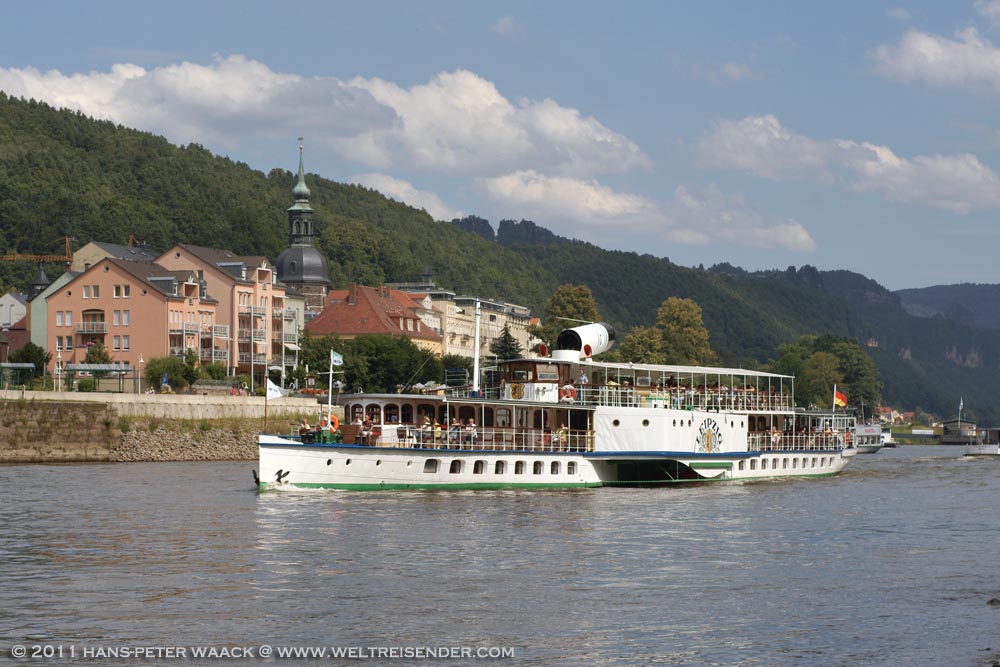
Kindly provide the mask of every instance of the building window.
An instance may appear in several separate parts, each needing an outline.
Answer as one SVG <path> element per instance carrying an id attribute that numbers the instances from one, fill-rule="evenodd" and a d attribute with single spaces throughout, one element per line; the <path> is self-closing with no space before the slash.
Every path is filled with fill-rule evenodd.
<path id="1" fill-rule="evenodd" d="M 130 285 L 126 284 L 122 286 L 122 294 L 123 298 L 129 298 L 130 296 Z"/>
<path id="2" fill-rule="evenodd" d="M 92 286 L 93 298 L 95 299 L 99 298 L 99 285 L 94 285 Z"/>
<path id="3" fill-rule="evenodd" d="M 130 311 L 125 309 L 122 313 L 122 326 L 130 326 Z"/>
<path id="4" fill-rule="evenodd" d="M 73 337 L 71 336 L 66 336 L 65 339 L 65 350 L 72 350 L 73 348 Z"/>
<path id="5" fill-rule="evenodd" d="M 121 286 L 117 284 L 113 286 L 113 298 L 117 299 L 122 297 L 121 296 Z"/>
<path id="6" fill-rule="evenodd" d="M 82 289 L 83 289 L 83 294 L 82 298 L 87 299 L 91 298 L 91 287 L 88 285 L 84 285 Z"/>
<path id="7" fill-rule="evenodd" d="M 56 347 L 57 351 L 61 351 L 63 348 L 63 337 L 61 336 L 57 336 L 56 339 Z"/>
<path id="8" fill-rule="evenodd" d="M 120 346 L 120 336 L 114 336 L 113 339 L 113 350 L 116 351 L 120 351 L 121 347 Z"/>
<path id="9" fill-rule="evenodd" d="M 64 320 L 64 315 L 63 311 L 56 311 L 56 326 L 63 326 Z"/>
<path id="10" fill-rule="evenodd" d="M 122 337 L 122 351 L 130 351 L 130 336 L 127 335 Z"/>
<path id="11" fill-rule="evenodd" d="M 121 323 L 121 311 L 115 310 L 113 313 L 113 325 L 118 327 Z"/>
<path id="12" fill-rule="evenodd" d="M 72 326 L 73 322 L 72 311 L 66 311 L 65 314 L 65 325 L 68 326 Z"/>

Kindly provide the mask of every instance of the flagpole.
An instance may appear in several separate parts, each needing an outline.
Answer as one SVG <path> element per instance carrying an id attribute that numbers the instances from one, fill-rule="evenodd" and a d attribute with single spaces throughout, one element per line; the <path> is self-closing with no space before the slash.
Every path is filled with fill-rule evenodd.
<path id="1" fill-rule="evenodd" d="M 334 351 L 331 347 L 330 352 L 329 372 L 328 381 L 328 406 L 326 419 L 328 424 L 331 422 L 332 408 L 333 369 L 334 363 Z"/>
<path id="2" fill-rule="evenodd" d="M 836 402 L 837 386 L 838 385 L 834 384 L 832 402 L 832 413 L 835 413 L 836 407 Z"/>
<path id="3" fill-rule="evenodd" d="M 269 377 L 266 377 L 265 388 L 265 400 L 264 413 L 263 432 L 266 433 L 267 431 L 267 419 L 268 405 L 268 401 L 270 390 L 269 386 L 267 384 L 269 381 Z"/>

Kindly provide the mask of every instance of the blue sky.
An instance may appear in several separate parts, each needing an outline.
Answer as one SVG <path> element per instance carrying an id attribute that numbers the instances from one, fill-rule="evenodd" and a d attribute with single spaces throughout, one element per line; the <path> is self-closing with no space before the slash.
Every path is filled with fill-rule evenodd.
<path id="1" fill-rule="evenodd" d="M 297 136 L 305 136 L 307 170 L 336 181 L 363 183 L 445 220 L 473 213 L 491 221 L 529 219 L 560 234 L 610 248 L 653 254 L 687 266 L 728 262 L 752 270 L 804 265 L 858 271 L 893 289 L 962 282 L 1000 283 L 1000 262 L 996 258 L 1000 211 L 1000 0 L 947 3 L 657 2 L 608 3 L 586 2 L 180 2 L 40 2 L 8 7 L 0 27 L 0 89 L 156 133 L 180 144 L 194 142 L 262 170 L 297 167 Z"/>

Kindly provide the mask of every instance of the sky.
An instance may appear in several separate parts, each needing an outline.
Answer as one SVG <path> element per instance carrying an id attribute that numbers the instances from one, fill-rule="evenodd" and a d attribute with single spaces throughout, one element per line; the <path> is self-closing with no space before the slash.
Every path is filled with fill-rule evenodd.
<path id="1" fill-rule="evenodd" d="M 193 142 L 266 173 L 273 168 L 298 169 L 298 137 L 304 137 L 306 170 L 332 180 L 365 185 L 445 220 L 474 214 L 491 221 L 528 219 L 563 236 L 611 249 L 651 254 L 688 267 L 729 262 L 752 271 L 807 265 L 860 272 L 891 290 L 961 282 L 1000 284 L 1000 0 L 958 2 L 798 1 L 503 2 L 413 1 L 319 2 L 48 2 L 5 5 L 0 26 L 0 89 L 12 96 L 31 98 L 153 133 L 182 146 Z"/>

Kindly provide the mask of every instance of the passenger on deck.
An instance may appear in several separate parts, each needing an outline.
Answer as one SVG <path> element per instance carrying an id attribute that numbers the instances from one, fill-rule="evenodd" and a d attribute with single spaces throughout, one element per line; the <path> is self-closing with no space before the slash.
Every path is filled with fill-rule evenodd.
<path id="1" fill-rule="evenodd" d="M 580 385 L 585 385 L 589 384 L 589 380 L 585 372 L 582 369 L 577 379 L 576 383 Z"/>
<path id="2" fill-rule="evenodd" d="M 468 442 L 474 447 L 476 444 L 478 439 L 478 435 L 476 425 L 474 420 L 470 418 L 467 423 L 466 428 L 466 437 Z"/>
<path id="3" fill-rule="evenodd" d="M 461 421 L 457 418 L 453 418 L 449 429 L 448 436 L 449 443 L 459 443 L 462 426 Z"/>
<path id="4" fill-rule="evenodd" d="M 561 423 L 556 432 L 555 439 L 555 444 L 558 449 L 562 451 L 566 449 L 568 442 L 568 437 L 569 431 L 565 423 Z"/>
<path id="5" fill-rule="evenodd" d="M 372 433 L 373 428 L 373 424 L 372 420 L 369 415 L 362 424 L 362 434 L 361 445 L 367 445 L 371 444 L 370 440 Z"/>
<path id="6" fill-rule="evenodd" d="M 440 424 L 436 418 L 433 423 L 433 433 L 434 443 L 439 443 L 442 439 L 442 428 Z"/>
<path id="7" fill-rule="evenodd" d="M 313 436 L 313 432 L 307 420 L 303 418 L 300 425 L 299 430 L 299 435 L 303 442 L 312 441 Z"/>

